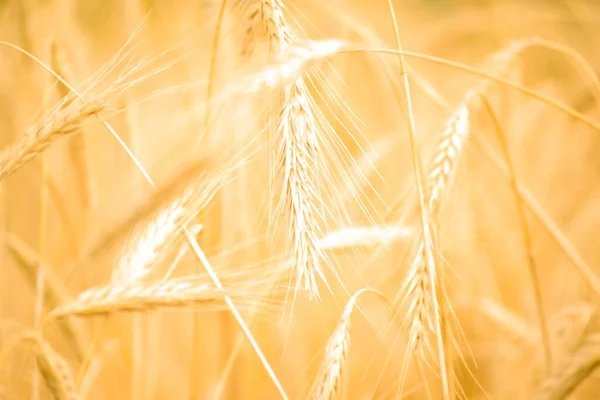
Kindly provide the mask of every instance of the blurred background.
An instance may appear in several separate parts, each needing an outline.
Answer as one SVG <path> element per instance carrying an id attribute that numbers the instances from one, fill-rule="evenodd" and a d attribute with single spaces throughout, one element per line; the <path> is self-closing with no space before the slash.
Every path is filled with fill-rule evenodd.
<path id="1" fill-rule="evenodd" d="M 103 114 L 154 178 L 157 189 L 152 189 L 118 142 L 95 118 L 84 121 L 80 134 L 59 140 L 1 183 L 0 346 L 4 351 L 19 332 L 34 326 L 43 313 L 87 288 L 106 283 L 133 228 L 184 166 L 198 161 L 216 169 L 241 151 L 255 152 L 236 180 L 225 186 L 198 219 L 204 225 L 199 241 L 224 279 L 260 281 L 280 266 L 288 249 L 269 228 L 269 132 L 278 113 L 265 93 L 219 97 L 249 73 L 266 67 L 265 57 L 244 55 L 251 0 L 227 1 L 217 53 L 212 50 L 221 2 L 216 0 L 1 0 L 0 5 L 0 40 L 24 49 L 64 76 L 74 87 L 100 93 L 126 72 L 146 79 L 113 97 Z M 370 52 L 338 54 L 319 67 L 309 85 L 317 106 L 331 125 L 348 161 L 339 172 L 354 177 L 356 196 L 335 172 L 329 198 L 341 198 L 341 206 L 323 226 L 324 233 L 346 226 L 398 225 L 413 231 L 385 246 L 346 249 L 327 254 L 334 269 L 326 273 L 332 291 L 323 286 L 321 303 L 298 296 L 292 313 L 283 296 L 261 308 L 244 308 L 244 316 L 290 398 L 306 399 L 323 360 L 325 347 L 351 294 L 366 286 L 377 289 L 393 300 L 402 286 L 420 235 L 405 103 L 396 98 L 401 82 L 397 57 Z M 508 176 L 496 167 L 505 164 L 492 120 L 484 108 L 471 114 L 471 131 L 440 226 L 440 247 L 449 301 L 456 318 L 457 353 L 452 357 L 461 399 L 531 399 L 544 380 L 543 348 L 522 226 Z M 600 183 L 599 130 L 541 101 L 500 83 L 491 84 L 488 96 L 502 127 L 519 181 L 567 241 L 561 244 L 530 208 L 526 211 L 555 366 L 570 356 L 574 344 L 597 332 L 595 311 L 600 299 L 573 264 L 574 257 L 600 276 Z M 277 399 L 278 393 L 229 311 L 195 313 L 187 308 L 72 320 L 78 337 L 68 337 L 56 323 L 44 329 L 44 337 L 68 361 L 86 399 Z M 569 107 L 592 121 L 599 121 L 597 73 L 600 66 L 600 4 L 595 1 L 490 1 L 410 0 L 393 2 L 404 49 L 465 64 L 498 75 L 488 57 L 519 39 L 544 38 L 517 55 L 503 77 Z M 436 364 L 419 371 L 414 363 L 403 364 L 407 342 L 401 319 L 391 320 L 382 302 L 367 295 L 352 319 L 351 340 L 340 399 L 442 398 Z M 338 38 L 374 48 L 396 48 L 393 23 L 386 0 L 284 0 L 287 14 L 300 38 Z M 31 57 L 4 45 L 0 47 L 0 146 L 6 150 L 68 92 Z M 424 161 L 432 157 L 446 122 L 467 91 L 484 81 L 482 77 L 435 62 L 407 57 L 419 147 Z M 32 349 L 22 345 L 9 352 L 0 365 L 0 399 L 53 398 L 37 374 Z M 569 398 L 592 399 L 600 395 L 600 375 L 592 372 Z M 198 268 L 193 255 L 186 254 L 176 274 L 193 273 Z M 210 65 L 215 57 L 210 121 L 206 119 Z M 400 394 L 400 376 L 408 367 L 408 377 Z M 39 275 L 43 267 L 45 284 L 40 290 Z"/>

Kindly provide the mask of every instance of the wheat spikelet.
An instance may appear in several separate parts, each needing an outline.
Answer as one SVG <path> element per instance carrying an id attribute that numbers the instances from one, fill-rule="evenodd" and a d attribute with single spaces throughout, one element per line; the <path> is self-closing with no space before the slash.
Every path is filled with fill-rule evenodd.
<path id="1" fill-rule="evenodd" d="M 102 111 L 105 107 L 104 103 L 97 101 L 93 101 L 83 102 L 79 100 L 74 100 L 64 108 L 59 108 L 56 112 L 52 113 L 47 119 L 33 126 L 22 136 L 16 141 L 18 142 L 9 149 L 0 154 L 0 181 L 11 175 L 33 158 L 45 150 L 55 141 L 60 138 L 74 134 L 79 132 L 81 125 L 85 120 Z M 63 103 L 68 102 L 65 99 Z"/>
<path id="2" fill-rule="evenodd" d="M 542 384 L 533 398 L 536 400 L 561 400 L 566 398 L 575 391 L 579 384 L 595 371 L 600 365 L 600 334 L 594 334 L 583 338 L 578 346 L 571 351 L 569 355 L 563 362 L 556 364 L 552 373 Z"/>
<path id="3" fill-rule="evenodd" d="M 284 14 L 285 6 L 281 0 L 250 0 L 249 21 L 249 25 L 244 39 L 243 54 L 251 54 L 253 50 L 252 46 L 256 27 L 262 24 L 263 32 L 268 38 L 270 52 L 276 53 L 282 50 L 286 45 L 294 40 L 295 34 L 291 29 L 287 22 Z"/>
<path id="4" fill-rule="evenodd" d="M 142 283 L 138 282 L 119 284 L 115 284 L 89 289 L 83 292 L 73 300 L 56 308 L 48 316 L 49 320 L 73 315 L 85 317 L 121 312 L 140 312 L 162 307 L 182 307 L 194 305 L 210 306 L 211 310 L 218 309 L 226 309 L 223 298 L 232 295 L 225 290 L 212 287 L 208 284 L 199 282 L 198 277 L 181 277 L 152 283 Z"/>
<path id="5" fill-rule="evenodd" d="M 429 336 L 434 333 L 435 319 L 439 317 L 433 312 L 439 299 L 437 292 L 436 283 L 442 278 L 434 263 L 427 262 L 424 239 L 422 238 L 418 246 L 416 254 L 408 271 L 400 292 L 400 306 L 407 305 L 407 317 L 404 323 L 408 325 L 410 343 L 409 348 L 416 351 L 421 357 L 425 357 L 425 349 L 429 347 Z M 439 220 L 444 201 L 448 195 L 452 182 L 469 130 L 469 115 L 468 102 L 471 97 L 467 95 L 467 100 L 460 105 L 447 121 L 438 150 L 434 158 L 427 177 L 427 185 L 429 194 L 428 213 L 435 220 Z"/>
<path id="6" fill-rule="evenodd" d="M 287 21 L 285 15 L 285 6 L 282 0 L 250 0 L 249 8 L 248 12 L 249 16 L 249 23 L 244 40 L 243 54 L 251 54 L 253 50 L 252 47 L 255 30 L 258 25 L 262 25 L 263 31 L 269 42 L 270 53 L 277 53 L 283 50 L 287 45 L 295 40 L 296 36 Z"/>
<path id="7" fill-rule="evenodd" d="M 30 335 L 27 339 L 35 341 L 37 349 L 37 363 L 39 370 L 45 381 L 47 386 L 55 400 L 77 400 L 81 398 L 76 382 L 67 361 L 60 355 L 42 338 L 38 335 Z"/>

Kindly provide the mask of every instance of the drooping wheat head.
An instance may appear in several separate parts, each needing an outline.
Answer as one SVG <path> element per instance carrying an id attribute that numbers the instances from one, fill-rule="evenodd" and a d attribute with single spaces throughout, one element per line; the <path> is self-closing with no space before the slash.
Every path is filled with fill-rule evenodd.
<path id="1" fill-rule="evenodd" d="M 170 249 L 172 245 L 191 221 L 211 200 L 218 191 L 222 187 L 232 178 L 232 173 L 242 164 L 238 163 L 231 167 L 218 171 L 203 171 L 191 178 L 191 182 L 165 206 L 157 211 L 153 217 L 147 223 L 142 225 L 132 236 L 125 248 L 112 276 L 112 283 L 129 283 L 138 281 L 145 277 Z"/>
<path id="2" fill-rule="evenodd" d="M 46 149 L 56 140 L 79 132 L 81 125 L 84 121 L 105 109 L 105 103 L 100 99 L 92 100 L 84 102 L 71 96 L 61 102 L 63 103 L 46 119 L 34 125 L 21 136 L 11 148 L 0 153 L 0 181 L 11 175 L 28 162 Z M 63 108 L 62 104 L 66 104 Z"/>
<path id="3" fill-rule="evenodd" d="M 197 277 L 185 277 L 173 278 L 168 280 L 149 283 L 115 283 L 104 286 L 89 289 L 81 293 L 73 300 L 54 309 L 48 316 L 49 320 L 71 316 L 91 316 L 122 312 L 140 312 L 162 307 L 184 307 L 193 305 L 202 306 L 211 310 L 219 309 L 226 309 L 224 298 L 232 294 L 225 290 L 216 288 L 206 282 L 199 281 Z"/>

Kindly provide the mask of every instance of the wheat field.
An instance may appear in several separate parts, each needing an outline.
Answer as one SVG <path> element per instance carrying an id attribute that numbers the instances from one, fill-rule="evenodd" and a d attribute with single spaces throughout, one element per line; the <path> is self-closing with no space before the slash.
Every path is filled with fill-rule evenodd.
<path id="1" fill-rule="evenodd" d="M 600 111 L 600 4 L 593 0 L 460 0 L 1 0 L 0 15 L 0 399 L 190 399 L 537 399 L 594 399 L 600 397 L 600 237 Z"/>

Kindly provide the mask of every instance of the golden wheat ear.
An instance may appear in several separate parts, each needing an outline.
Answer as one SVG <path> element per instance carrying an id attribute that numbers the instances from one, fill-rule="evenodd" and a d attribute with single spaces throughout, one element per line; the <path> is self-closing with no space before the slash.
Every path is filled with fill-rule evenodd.
<path id="1" fill-rule="evenodd" d="M 199 309 L 203 308 L 211 311 L 227 309 L 223 299 L 227 296 L 241 297 L 232 291 L 215 288 L 195 277 L 182 277 L 153 283 L 144 283 L 140 282 L 128 283 L 118 283 L 87 290 L 78 295 L 75 299 L 54 309 L 48 316 L 48 320 L 63 318 L 69 316 L 78 316 L 85 317 L 126 312 L 140 312 L 152 310 L 158 308 L 194 306 Z"/>
<path id="2" fill-rule="evenodd" d="M 25 339 L 31 341 L 36 345 L 36 355 L 38 368 L 53 398 L 57 400 L 77 400 L 81 399 L 79 390 L 68 362 L 57 352 L 38 334 L 32 334 Z"/>
<path id="3" fill-rule="evenodd" d="M 368 288 L 364 288 L 354 293 L 345 306 L 340 319 L 335 330 L 328 340 L 323 361 L 320 369 L 311 389 L 308 398 L 316 400 L 328 400 L 338 398 L 343 391 L 343 378 L 346 367 L 346 363 L 350 347 L 350 333 L 351 327 L 350 320 L 351 316 L 357 305 L 358 298 L 362 295 L 367 293 L 371 293 L 382 299 L 385 303 L 390 304 L 383 295 L 376 291 Z"/>
<path id="4" fill-rule="evenodd" d="M 534 400 L 561 400 L 569 397 L 585 379 L 589 377 L 600 365 L 600 334 L 593 334 L 583 338 L 577 346 L 570 351 L 568 356 L 562 361 L 555 365 L 551 374 L 541 385 L 533 397 Z"/>
<path id="5" fill-rule="evenodd" d="M 130 283 L 138 281 L 148 275 L 156 264 L 162 260 L 166 253 L 170 251 L 173 243 L 180 238 L 185 228 L 190 222 L 213 198 L 218 191 L 231 180 L 234 172 L 240 164 L 220 171 L 200 171 L 188 178 L 187 185 L 175 196 L 168 194 L 172 197 L 169 202 L 155 213 L 146 224 L 141 226 L 133 235 L 124 249 L 118 264 L 113 272 L 112 279 L 113 283 Z"/>

